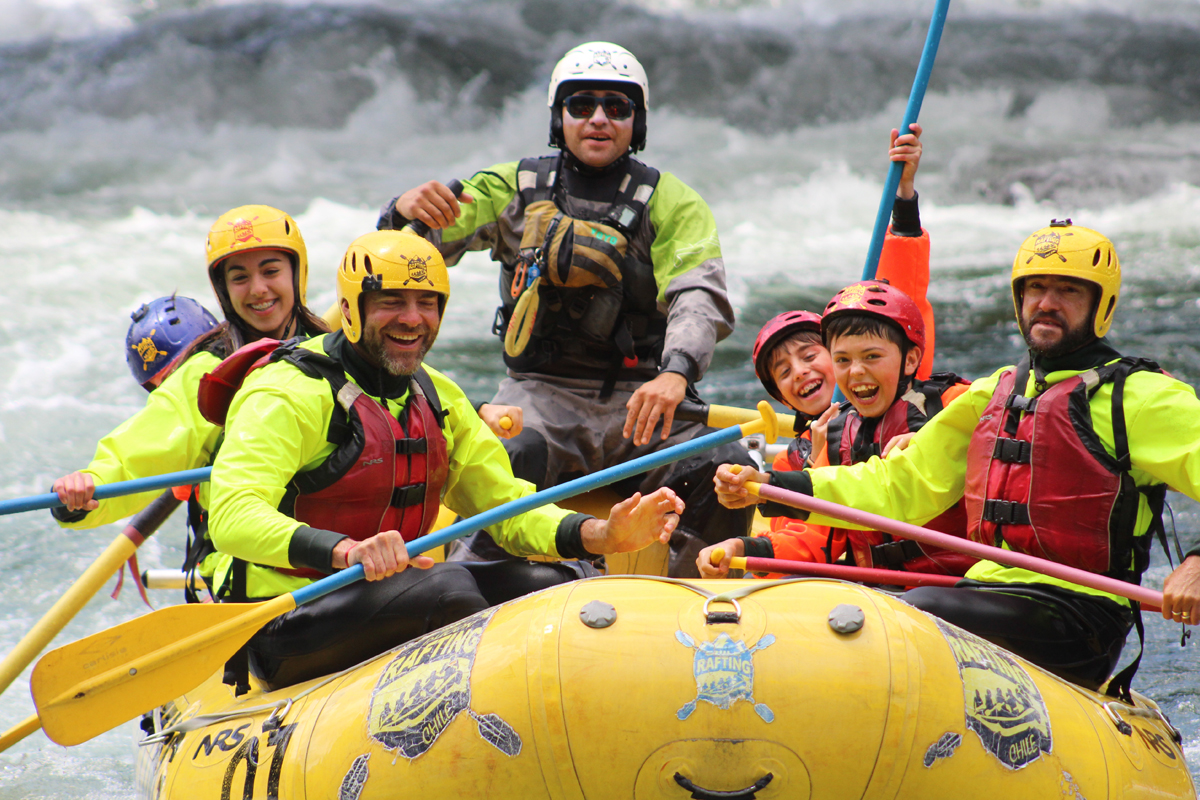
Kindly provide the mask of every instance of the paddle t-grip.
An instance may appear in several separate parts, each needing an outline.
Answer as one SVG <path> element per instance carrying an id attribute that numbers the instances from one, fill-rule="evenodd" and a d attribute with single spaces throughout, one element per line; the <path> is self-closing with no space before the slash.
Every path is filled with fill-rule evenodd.
<path id="1" fill-rule="evenodd" d="M 508 415 L 504 415 L 499 421 L 499 426 L 504 430 L 511 430 L 513 426 L 513 421 Z"/>
<path id="2" fill-rule="evenodd" d="M 405 228 L 419 236 L 424 237 L 429 233 L 430 229 L 429 225 L 422 221 L 418 220 L 413 220 L 406 225 Z M 453 193 L 456 198 L 462 194 L 464 188 L 462 182 L 457 179 L 453 179 L 446 184 L 447 188 Z"/>

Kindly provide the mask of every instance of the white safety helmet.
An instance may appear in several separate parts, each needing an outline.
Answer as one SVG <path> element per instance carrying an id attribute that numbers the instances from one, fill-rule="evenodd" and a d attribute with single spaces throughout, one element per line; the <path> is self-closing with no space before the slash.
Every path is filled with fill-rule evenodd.
<path id="1" fill-rule="evenodd" d="M 548 89 L 548 105 L 551 110 L 550 146 L 565 148 L 562 130 L 563 100 L 574 92 L 587 89 L 610 89 L 627 94 L 636 104 L 631 148 L 635 153 L 644 147 L 646 135 L 646 112 L 649 107 L 649 90 L 646 72 L 635 56 L 626 49 L 613 43 L 597 41 L 580 45 L 567 52 L 553 70 Z"/>

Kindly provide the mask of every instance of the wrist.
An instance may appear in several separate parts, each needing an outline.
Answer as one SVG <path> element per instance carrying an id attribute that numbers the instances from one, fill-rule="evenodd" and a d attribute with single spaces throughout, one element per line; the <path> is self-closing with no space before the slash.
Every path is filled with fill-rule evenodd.
<path id="1" fill-rule="evenodd" d="M 595 555 L 602 555 L 607 553 L 606 538 L 608 522 L 593 517 L 583 522 L 580 529 L 581 540 L 583 548 L 589 553 Z"/>

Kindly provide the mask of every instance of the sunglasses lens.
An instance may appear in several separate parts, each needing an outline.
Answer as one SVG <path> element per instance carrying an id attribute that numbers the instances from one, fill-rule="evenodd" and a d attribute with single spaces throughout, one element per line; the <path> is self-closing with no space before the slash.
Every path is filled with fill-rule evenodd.
<path id="1" fill-rule="evenodd" d="M 633 104 L 629 99 L 620 97 L 607 97 L 602 100 L 605 111 L 607 117 L 612 120 L 624 120 L 631 116 L 633 109 Z"/>
<path id="2" fill-rule="evenodd" d="M 621 97 L 609 97 L 599 98 L 587 95 L 574 95 L 565 99 L 564 106 L 570 116 L 577 119 L 589 119 L 594 115 L 598 105 L 603 105 L 605 116 L 611 120 L 626 120 L 632 115 L 634 106 L 631 100 Z"/>
<path id="3" fill-rule="evenodd" d="M 591 96 L 572 96 L 565 99 L 565 106 L 566 110 L 571 117 L 578 119 L 588 119 L 594 115 L 599 99 Z"/>

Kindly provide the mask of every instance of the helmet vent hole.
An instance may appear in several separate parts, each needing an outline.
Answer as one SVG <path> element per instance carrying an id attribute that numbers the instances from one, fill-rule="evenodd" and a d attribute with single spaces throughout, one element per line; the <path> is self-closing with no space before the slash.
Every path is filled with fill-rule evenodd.
<path id="1" fill-rule="evenodd" d="M 876 298 L 872 298 L 865 301 L 870 305 L 881 307 L 883 307 L 887 305 L 886 301 Z"/>
<path id="2" fill-rule="evenodd" d="M 1104 319 L 1106 320 L 1110 318 L 1113 312 L 1116 301 L 1116 296 L 1110 298 L 1107 308 L 1104 315 Z"/>
<path id="3" fill-rule="evenodd" d="M 284 221 L 285 233 L 286 235 L 290 235 L 290 226 L 289 222 L 286 220 Z"/>
<path id="4" fill-rule="evenodd" d="M 364 255 L 364 267 L 365 271 L 369 274 L 373 274 L 373 271 L 369 255 Z"/>
<path id="5" fill-rule="evenodd" d="M 879 286 L 870 286 L 866 290 L 875 293 L 884 293 L 886 290 Z"/>
<path id="6" fill-rule="evenodd" d="M 1093 261 L 1093 266 L 1097 266 L 1099 264 L 1101 256 L 1101 252 L 1100 248 L 1097 248 L 1094 254 Z"/>

